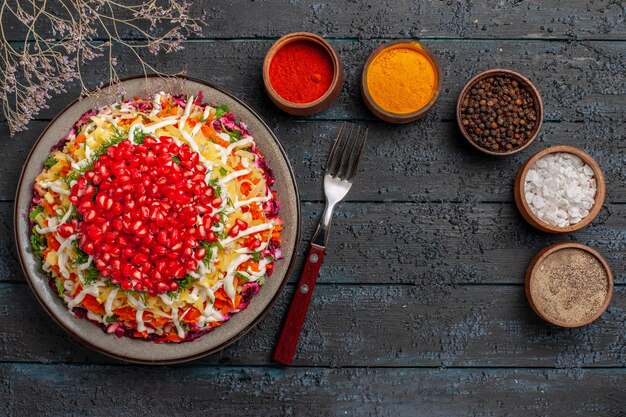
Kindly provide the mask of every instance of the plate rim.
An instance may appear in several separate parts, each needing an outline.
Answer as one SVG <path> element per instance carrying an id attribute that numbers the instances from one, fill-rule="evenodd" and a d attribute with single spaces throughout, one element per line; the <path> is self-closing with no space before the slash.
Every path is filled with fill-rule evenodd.
<path id="1" fill-rule="evenodd" d="M 230 338 L 216 346 L 207 350 L 175 359 L 153 360 L 133 358 L 122 355 L 112 353 L 96 345 L 72 330 L 56 317 L 47 304 L 43 301 L 34 287 L 34 283 L 27 271 L 22 254 L 22 249 L 18 235 L 19 208 L 18 203 L 26 168 L 30 163 L 35 149 L 52 125 L 71 107 L 81 100 L 81 95 L 74 99 L 58 112 L 39 135 L 33 144 L 23 164 L 15 193 L 13 212 L 13 236 L 21 269 L 32 292 L 49 317 L 74 339 L 91 349 L 112 358 L 135 364 L 156 365 L 167 365 L 192 361 L 215 353 L 226 348 L 240 339 L 261 322 L 273 307 L 283 291 L 294 268 L 300 245 L 302 220 L 300 195 L 293 168 L 286 152 L 274 132 L 260 115 L 246 103 L 228 90 L 209 82 L 182 74 L 163 76 L 155 74 L 125 76 L 119 79 L 119 83 L 142 78 L 168 78 L 194 82 L 216 90 L 228 96 L 251 113 L 267 130 L 280 152 L 286 164 L 292 182 L 296 201 L 296 213 L 297 219 L 294 249 L 289 265 L 278 289 L 264 309 L 246 326 Z M 104 90 L 114 85 L 110 82 L 102 85 L 99 89 Z"/>

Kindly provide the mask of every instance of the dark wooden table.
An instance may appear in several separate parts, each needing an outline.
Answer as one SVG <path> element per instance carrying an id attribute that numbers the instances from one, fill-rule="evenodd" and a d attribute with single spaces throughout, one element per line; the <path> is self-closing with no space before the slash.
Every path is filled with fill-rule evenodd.
<path id="1" fill-rule="evenodd" d="M 46 315 L 27 286 L 18 263 L 12 236 L 12 202 L 20 169 L 30 147 L 51 118 L 76 95 L 77 86 L 53 98 L 50 109 L 16 138 L 3 137 L 0 149 L 0 415 L 161 415 L 418 416 L 626 416 L 626 59 L 626 6 L 619 1 L 572 0 L 559 2 L 479 1 L 398 2 L 375 0 L 333 2 L 264 0 L 252 1 L 204 2 L 210 20 L 202 38 L 189 41 L 176 56 L 149 58 L 162 71 L 178 71 L 184 62 L 189 74 L 227 88 L 251 104 L 269 122 L 289 154 L 302 195 L 303 242 L 308 242 L 323 205 L 321 182 L 325 158 L 341 120 L 357 120 L 370 126 L 370 138 L 358 180 L 337 214 L 329 247 L 293 367 L 273 365 L 270 355 L 296 279 L 296 272 L 271 313 L 239 342 L 216 354 L 186 365 L 153 367 L 127 365 L 94 352 L 70 338 Z M 607 178 L 607 200 L 599 216 L 588 228 L 565 236 L 548 236 L 529 227 L 517 212 L 512 195 L 514 176 L 524 160 L 544 147 L 562 144 L 579 146 L 596 158 Z M 545 122 L 538 140 L 527 150 L 510 158 L 488 158 L 462 142 L 454 121 L 454 104 L 462 86 L 473 74 L 496 65 L 525 73 L 540 89 L 546 108 Z M 523 287 L 525 268 L 538 249 L 563 239 L 578 241 L 600 250 L 615 271 L 616 293 L 607 312 L 591 326 L 571 331 L 550 327 L 535 316 L 526 302 Z M 419 38 L 435 52 L 443 67 L 444 87 L 440 100 L 424 120 L 405 126 L 394 126 L 372 119 L 359 95 L 359 80 L 363 62 L 374 47 L 391 38 Z M 262 87 L 261 68 L 265 52 L 278 36 L 301 29 L 321 33 L 337 47 L 345 64 L 346 84 L 337 102 L 328 110 L 309 118 L 290 117 L 271 105 Z M 123 55 L 117 68 L 123 76 L 138 73 L 137 64 Z M 103 80 L 105 74 L 94 64 L 88 78 L 92 84 Z M 8 136 L 6 123 L 0 123 L 1 136 Z M 17 42 L 24 35 L 8 32 Z"/>

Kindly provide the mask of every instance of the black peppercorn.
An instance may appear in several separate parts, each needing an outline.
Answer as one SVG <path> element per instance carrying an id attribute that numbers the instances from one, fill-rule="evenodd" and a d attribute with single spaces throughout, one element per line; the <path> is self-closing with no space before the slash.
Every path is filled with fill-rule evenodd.
<path id="1" fill-rule="evenodd" d="M 478 80 L 463 99 L 461 107 L 461 123 L 471 140 L 480 147 L 493 151 L 507 152 L 524 146 L 532 137 L 535 131 L 538 115 L 533 98 L 527 86 L 505 75 L 499 75 Z"/>

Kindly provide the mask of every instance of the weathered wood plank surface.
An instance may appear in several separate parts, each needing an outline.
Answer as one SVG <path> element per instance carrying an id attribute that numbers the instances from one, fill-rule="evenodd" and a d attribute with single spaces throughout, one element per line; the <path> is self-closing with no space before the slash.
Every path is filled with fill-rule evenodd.
<path id="1" fill-rule="evenodd" d="M 623 323 L 626 318 L 626 288 L 618 287 L 608 311 L 593 325 L 576 330 L 557 329 L 541 321 L 528 306 L 522 286 L 443 286 L 434 281 L 411 286 L 365 285 L 320 285 L 316 288 L 294 363 L 299 366 L 363 367 L 375 366 L 394 367 L 412 366 L 479 367 L 557 367 L 574 374 L 587 367 L 626 367 L 626 350 L 623 343 L 626 333 Z M 0 356 L 4 361 L 106 363 L 116 362 L 81 345 L 68 336 L 46 316 L 25 284 L 0 284 L 0 317 L 4 323 L 0 330 Z M 194 364 L 271 365 L 270 356 L 294 287 L 290 285 L 268 316 L 244 338 L 230 347 Z"/>
<path id="2" fill-rule="evenodd" d="M 192 16 L 199 16 L 206 11 L 207 25 L 201 37 L 218 38 L 279 37 L 286 33 L 305 30 L 320 33 L 326 36 L 355 38 L 390 37 L 413 38 L 485 38 L 570 39 L 622 39 L 626 38 L 625 11 L 620 2 L 575 0 L 548 3 L 504 2 L 493 0 L 476 2 L 454 1 L 388 1 L 365 0 L 322 3 L 312 0 L 286 2 L 281 0 L 249 1 L 243 0 L 214 2 L 209 0 L 193 1 Z M 16 30 L 19 26 L 11 22 L 5 28 L 6 37 L 13 40 L 22 40 L 26 35 L 25 31 Z M 138 31 L 122 30 L 123 37 L 140 38 Z"/>
<path id="3" fill-rule="evenodd" d="M 31 145 L 50 119 L 78 93 L 74 84 L 65 95 L 55 96 L 30 129 L 0 146 L 0 332 L 0 415 L 204 415 L 208 412 L 221 415 L 496 416 L 626 416 L 626 122 L 626 9 L 620 1 L 514 2 L 417 1 L 403 2 L 360 0 L 344 2 L 244 0 L 218 2 L 196 1 L 193 8 L 206 11 L 210 23 L 200 38 L 186 42 L 183 52 L 147 59 L 162 71 L 177 73 L 185 62 L 188 74 L 220 85 L 247 101 L 269 122 L 289 154 L 303 198 L 303 241 L 307 243 L 322 208 L 321 179 L 326 156 L 341 120 L 356 119 L 368 124 L 371 134 L 361 171 L 346 203 L 340 206 L 333 225 L 333 234 L 293 368 L 275 367 L 269 358 L 303 258 L 301 248 L 294 276 L 270 314 L 244 338 L 223 351 L 185 366 L 149 368 L 125 365 L 88 349 L 69 337 L 44 314 L 24 280 L 15 252 L 12 234 L 12 202 L 20 170 Z M 545 147 L 560 144 L 580 146 L 598 160 L 607 178 L 607 203 L 592 226 L 565 236 L 551 236 L 536 231 L 523 222 L 511 200 L 514 176 L 525 159 Z M 486 158 L 462 142 L 454 122 L 455 100 L 464 83 L 477 72 L 493 66 L 509 67 L 525 74 L 540 88 L 547 117 L 539 139 L 527 151 L 510 158 Z M 618 286 L 608 311 L 592 326 L 571 330 L 557 329 L 542 322 L 527 305 L 522 285 L 527 264 L 540 248 L 562 239 L 578 241 L 599 249 L 613 269 Z M 375 121 L 362 104 L 359 91 L 361 67 L 372 49 L 389 38 L 420 38 L 435 52 L 444 69 L 444 87 L 439 102 L 424 120 L 407 126 L 393 126 Z M 282 113 L 269 102 L 262 85 L 261 67 L 264 54 L 277 37 L 300 29 L 324 34 L 337 48 L 345 64 L 347 83 L 333 107 L 311 118 L 297 119 Z M 118 57 L 120 75 L 134 75 L 140 69 L 128 56 Z M 107 77 L 96 61 L 85 80 L 93 86 Z M 25 35 L 5 25 L 8 38 L 20 41 Z M 8 136 L 6 123 L 0 122 L 0 137 Z M 125 32 L 127 39 L 137 38 L 137 33 Z"/>
<path id="4" fill-rule="evenodd" d="M 513 183 L 518 171 L 525 160 L 540 150 L 552 145 L 572 145 L 584 149 L 596 159 L 606 176 L 607 188 L 606 202 L 626 202 L 626 123 L 606 124 L 602 122 L 572 123 L 545 123 L 537 141 L 526 150 L 512 157 L 488 157 L 468 145 L 460 135 L 455 122 L 422 121 L 408 126 L 394 126 L 376 122 L 368 123 L 370 135 L 359 174 L 347 200 L 358 201 L 418 201 L 513 202 Z M 306 201 L 323 201 L 322 180 L 326 158 L 342 122 L 299 122 L 291 120 L 274 124 L 274 130 L 286 150 L 295 172 L 302 199 Z M 3 162 L 0 166 L 0 201 L 13 200 L 20 172 L 27 154 L 38 135 L 45 128 L 46 122 L 34 122 L 30 131 L 6 141 L 0 151 Z M 0 124 L 0 137 L 7 126 Z"/>
<path id="5" fill-rule="evenodd" d="M 563 236 L 548 235 L 535 230 L 525 223 L 514 204 L 398 203 L 343 203 L 337 213 L 332 228 L 332 237 L 319 280 L 325 283 L 411 284 L 444 286 L 478 283 L 507 284 L 522 284 L 528 263 L 541 248 L 558 241 L 574 240 L 594 247 L 606 257 L 614 272 L 616 282 L 626 284 L 626 204 L 607 205 L 592 225 L 574 234 Z M 12 225 L 12 204 L 0 202 L 0 281 L 24 281 L 14 247 Z M 296 271 L 300 270 L 306 248 L 323 208 L 321 203 L 304 203 L 303 208 L 303 236 Z M 295 283 L 297 273 L 290 278 Z"/>
<path id="6" fill-rule="evenodd" d="M 626 42 L 544 42 L 532 40 L 427 40 L 423 43 L 431 48 L 443 67 L 443 88 L 439 100 L 424 121 L 415 125 L 422 128 L 437 120 L 454 120 L 457 95 L 470 77 L 483 70 L 499 66 L 521 71 L 536 84 L 543 97 L 547 120 L 564 121 L 599 121 L 607 123 L 611 120 L 625 121 L 624 102 L 626 84 L 623 75 L 626 70 Z M 145 57 L 165 73 L 178 73 L 182 61 L 186 64 L 189 75 L 211 82 L 231 91 L 248 102 L 274 125 L 294 119 L 277 110 L 267 97 L 262 82 L 262 62 L 272 40 L 247 40 L 227 42 L 217 40 L 186 42 L 184 50 L 174 54 Z M 346 80 L 343 91 L 331 108 L 313 117 L 319 119 L 373 118 L 362 103 L 360 95 L 360 78 L 363 64 L 370 53 L 382 40 L 338 40 L 332 42 L 338 49 L 345 66 Z M 44 119 L 54 117 L 79 91 L 76 83 L 69 85 L 67 94 L 52 96 L 49 109 L 37 116 Z M 141 69 L 133 58 L 128 54 L 118 58 L 116 69 L 121 76 L 141 74 Z M 106 66 L 94 62 L 85 78 L 87 85 L 94 86 L 107 78 Z"/>
<path id="7" fill-rule="evenodd" d="M 0 391 L 7 399 L 0 407 L 9 416 L 80 416 L 117 415 L 131 416 L 160 415 L 205 415 L 209 412 L 216 415 L 310 416 L 378 416 L 409 417 L 418 416 L 443 417 L 469 415 L 478 417 L 519 415 L 560 417 L 583 416 L 624 416 L 626 370 L 587 370 L 574 377 L 557 370 L 533 369 L 332 369 L 298 368 L 165 367 L 157 368 L 106 366 L 58 366 L 55 373 L 49 373 L 49 367 L 38 365 L 1 364 L 0 374 L 4 375 Z M 585 395 L 572 396 L 574 391 Z"/>

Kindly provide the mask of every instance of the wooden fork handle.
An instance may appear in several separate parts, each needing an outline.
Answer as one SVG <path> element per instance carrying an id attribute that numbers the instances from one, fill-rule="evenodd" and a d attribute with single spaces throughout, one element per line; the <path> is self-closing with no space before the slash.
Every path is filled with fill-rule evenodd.
<path id="1" fill-rule="evenodd" d="M 311 243 L 306 259 L 305 265 L 298 282 L 284 323 L 276 346 L 273 353 L 273 360 L 279 363 L 286 365 L 291 364 L 298 342 L 313 291 L 325 253 L 325 248 Z"/>

